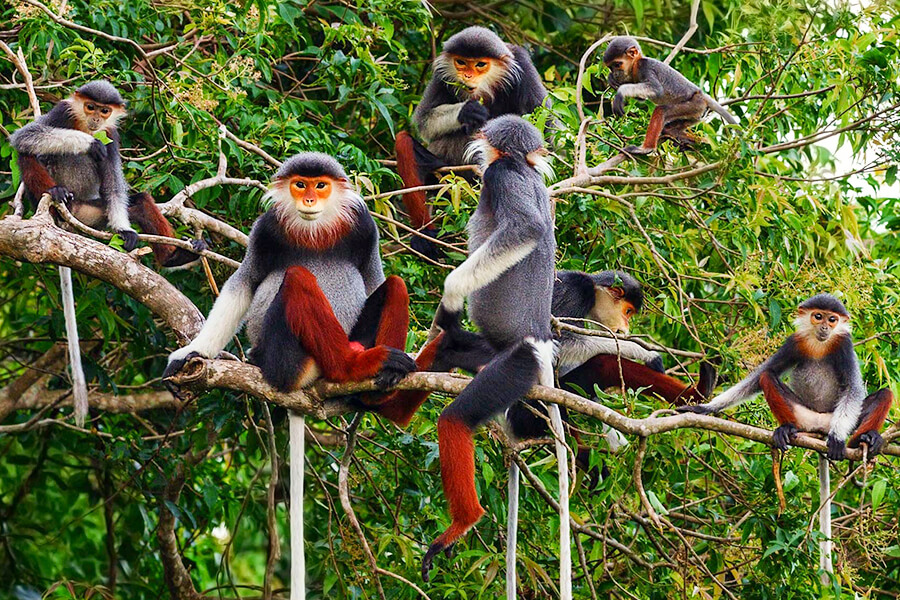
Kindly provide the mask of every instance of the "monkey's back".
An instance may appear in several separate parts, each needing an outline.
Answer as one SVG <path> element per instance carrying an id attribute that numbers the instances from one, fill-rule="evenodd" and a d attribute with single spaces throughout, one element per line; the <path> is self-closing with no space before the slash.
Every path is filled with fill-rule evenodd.
<path id="1" fill-rule="evenodd" d="M 552 294 L 555 271 L 555 254 L 556 246 L 547 191 L 539 175 L 530 168 L 510 168 L 505 159 L 495 162 L 488 170 L 495 169 L 492 175 L 485 174 L 485 184 L 479 204 L 469 223 L 470 252 L 483 245 L 505 218 L 518 228 L 534 227 L 540 232 L 536 246 L 528 255 L 489 284 L 469 295 L 469 316 L 492 345 L 503 349 L 527 336 L 546 341 L 551 337 L 550 319 Z M 495 178 L 498 170 L 502 173 L 497 179 L 505 184 L 499 190 L 488 189 L 489 181 Z"/>
<path id="2" fill-rule="evenodd" d="M 663 94 L 653 100 L 655 104 L 662 106 L 681 103 L 690 99 L 696 92 L 701 91 L 699 87 L 684 76 L 674 68 L 658 60 L 644 57 L 638 65 L 642 81 L 655 77 L 662 85 Z"/>

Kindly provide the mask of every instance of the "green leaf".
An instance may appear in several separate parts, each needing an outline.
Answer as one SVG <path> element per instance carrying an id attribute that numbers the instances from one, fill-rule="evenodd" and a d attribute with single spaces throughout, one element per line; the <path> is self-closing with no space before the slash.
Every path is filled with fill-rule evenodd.
<path id="1" fill-rule="evenodd" d="M 112 140 L 104 129 L 97 130 L 99 131 L 94 132 L 93 137 L 99 140 L 105 145 L 112 143 Z"/>
<path id="2" fill-rule="evenodd" d="M 872 510 L 877 511 L 884 497 L 887 487 L 887 481 L 883 479 L 880 479 L 873 484 L 871 494 Z"/>

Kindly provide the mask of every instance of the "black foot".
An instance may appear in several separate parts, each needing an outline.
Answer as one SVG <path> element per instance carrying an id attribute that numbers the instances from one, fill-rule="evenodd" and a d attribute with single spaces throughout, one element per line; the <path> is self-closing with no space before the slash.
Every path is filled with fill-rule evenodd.
<path id="1" fill-rule="evenodd" d="M 436 244 L 431 239 L 438 239 L 437 234 L 437 229 L 433 228 L 424 228 L 418 232 L 429 237 L 426 238 L 419 235 L 413 235 L 410 245 L 414 250 L 427 257 L 433 260 L 438 260 L 444 257 L 444 251 Z"/>
<path id="2" fill-rule="evenodd" d="M 422 564 L 421 573 L 423 581 L 427 583 L 430 579 L 430 575 L 433 565 L 433 561 L 436 555 L 443 551 L 448 558 L 452 555 L 452 550 L 453 544 L 446 546 L 439 542 L 432 543 L 423 559 Z"/>
<path id="3" fill-rule="evenodd" d="M 55 203 L 62 204 L 66 204 L 74 200 L 74 196 L 65 186 L 54 186 L 47 190 L 47 192 Z"/>
<path id="4" fill-rule="evenodd" d="M 625 153 L 636 156 L 641 156 L 648 155 L 654 152 L 655 148 L 646 148 L 632 145 L 625 147 L 624 151 Z"/>
<path id="5" fill-rule="evenodd" d="M 830 434 L 829 434 L 826 441 L 827 449 L 826 455 L 829 461 L 839 461 L 845 459 L 845 451 L 846 445 L 845 441 L 837 438 Z"/>
<path id="6" fill-rule="evenodd" d="M 796 436 L 798 432 L 798 430 L 796 426 L 792 424 L 786 424 L 779 427 L 775 430 L 773 435 L 774 439 L 774 446 L 783 451 L 787 450 L 788 446 Z"/>
<path id="7" fill-rule="evenodd" d="M 868 446 L 867 457 L 871 459 L 871 458 L 880 453 L 884 445 L 884 440 L 878 431 L 870 430 L 859 435 L 858 439 L 856 440 L 855 447 L 865 443 Z"/>
<path id="8" fill-rule="evenodd" d="M 660 373 L 664 373 L 665 369 L 663 361 L 660 355 L 656 354 L 651 360 L 644 364 L 655 371 Z"/>
<path id="9" fill-rule="evenodd" d="M 193 250 L 198 254 L 209 249 L 209 245 L 206 240 L 202 239 L 195 239 L 191 241 L 191 245 Z"/>
<path id="10" fill-rule="evenodd" d="M 389 353 L 381 367 L 375 378 L 375 385 L 381 389 L 387 389 L 395 387 L 406 375 L 416 370 L 416 365 L 414 360 L 406 353 L 396 349 L 388 348 Z"/>
<path id="11" fill-rule="evenodd" d="M 179 397 L 180 390 L 179 386 L 170 381 L 169 379 L 180 371 L 188 361 L 196 357 L 202 356 L 197 352 L 190 352 L 185 357 L 169 362 L 164 371 L 162 377 L 163 384 L 174 396 Z"/>
<path id="12" fill-rule="evenodd" d="M 709 408 L 705 405 L 689 405 L 685 406 L 676 407 L 676 411 L 682 413 L 693 413 L 697 414 L 706 415 L 712 414 L 716 412 Z"/>
<path id="13" fill-rule="evenodd" d="M 116 232 L 123 240 L 123 248 L 126 252 L 130 252 L 135 249 L 138 243 L 138 235 L 135 231 L 131 230 L 121 230 Z"/>
<path id="14" fill-rule="evenodd" d="M 700 363 L 699 380 L 697 390 L 703 397 L 707 399 L 711 398 L 712 393 L 715 388 L 717 380 L 717 368 L 715 364 L 711 362 L 704 361 Z"/>

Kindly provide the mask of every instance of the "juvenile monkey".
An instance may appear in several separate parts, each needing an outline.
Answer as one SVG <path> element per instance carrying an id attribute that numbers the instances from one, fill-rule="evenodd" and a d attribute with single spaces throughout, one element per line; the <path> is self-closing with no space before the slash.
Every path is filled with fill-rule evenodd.
<path id="1" fill-rule="evenodd" d="M 132 251 L 139 241 L 131 223 L 139 224 L 144 233 L 173 237 L 175 232 L 148 192 L 129 194 L 122 170 L 117 123 L 125 114 L 125 101 L 113 85 L 103 79 L 80 86 L 70 98 L 60 101 L 50 112 L 10 135 L 10 142 L 18 154 L 18 162 L 27 197 L 34 203 L 46 192 L 58 202 L 63 203 L 79 221 L 96 228 L 107 228 L 123 237 L 125 251 Z M 163 267 L 183 267 L 199 259 L 196 253 L 164 244 L 151 244 L 156 258 Z M 203 240 L 195 240 L 192 245 L 198 253 L 208 247 Z M 103 130 L 111 141 L 105 144 L 94 135 Z"/>
<path id="2" fill-rule="evenodd" d="M 640 46 L 636 40 L 630 37 L 619 36 L 612 39 L 604 52 L 603 61 L 610 70 L 608 84 L 617 91 L 612 104 L 613 115 L 623 117 L 625 98 L 636 98 L 649 100 L 656 105 L 651 117 L 642 146 L 628 146 L 625 150 L 628 154 L 643 155 L 651 153 L 657 146 L 660 137 L 670 139 L 683 148 L 691 148 L 698 140 L 684 130 L 698 122 L 710 108 L 731 125 L 738 121 L 723 107 L 677 71 L 663 62 L 643 56 Z"/>
<path id="3" fill-rule="evenodd" d="M 472 163 L 465 155 L 466 146 L 488 119 L 508 114 L 521 115 L 530 113 L 545 101 L 547 93 L 527 51 L 521 47 L 503 42 L 496 34 L 486 28 L 474 26 L 465 29 L 447 39 L 433 66 L 434 73 L 412 118 L 425 145 L 404 131 L 396 136 L 396 153 L 399 173 L 406 187 L 416 187 L 435 180 L 433 172 L 442 166 Z M 436 236 L 436 229 L 431 223 L 431 210 L 423 190 L 404 194 L 403 201 L 413 226 L 432 237 Z M 412 247 L 432 257 L 437 251 L 433 243 L 415 235 Z"/>
<path id="4" fill-rule="evenodd" d="M 846 446 L 855 447 L 862 443 L 868 444 L 870 456 L 879 453 L 884 443 L 879 431 L 888 415 L 893 398 L 891 390 L 886 387 L 867 396 L 850 332 L 850 315 L 844 305 L 834 296 L 822 293 L 814 296 L 799 305 L 794 323 L 795 331 L 777 351 L 744 379 L 706 404 L 681 407 L 679 411 L 703 414 L 717 413 L 739 404 L 762 391 L 773 415 L 780 424 L 774 433 L 775 446 L 785 451 L 799 431 L 827 433 L 827 458 L 833 461 L 844 459 Z M 791 370 L 791 385 L 783 383 L 780 376 Z"/>

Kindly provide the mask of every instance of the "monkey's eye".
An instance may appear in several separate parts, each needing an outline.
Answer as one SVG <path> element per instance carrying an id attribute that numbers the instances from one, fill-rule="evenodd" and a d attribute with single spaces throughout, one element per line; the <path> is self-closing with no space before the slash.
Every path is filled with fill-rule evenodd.
<path id="1" fill-rule="evenodd" d="M 111 110 L 109 107 L 102 107 L 100 110 L 101 115 L 107 116 L 110 114 Z"/>
<path id="2" fill-rule="evenodd" d="M 86 103 L 86 108 L 88 111 L 92 111 L 96 110 L 96 105 L 95 105 L 92 103 L 88 103 L 87 105 Z"/>
<path id="3" fill-rule="evenodd" d="M 295 186 L 299 189 L 305 189 L 306 187 L 306 183 L 302 181 L 297 181 L 295 184 Z"/>
<path id="4" fill-rule="evenodd" d="M 326 188 L 327 186 L 328 185 L 324 182 L 320 182 L 322 181 L 316 183 L 316 189 L 322 190 Z"/>
<path id="5" fill-rule="evenodd" d="M 484 61 L 480 61 L 476 63 L 476 67 L 478 68 L 482 68 L 486 67 L 488 63 Z"/>
<path id="6" fill-rule="evenodd" d="M 830 323 L 835 323 L 839 320 L 838 319 L 837 317 L 832 315 L 828 319 Z"/>
<path id="7" fill-rule="evenodd" d="M 629 317 L 631 317 L 634 313 L 635 312 L 634 309 L 629 307 L 625 309 L 625 315 Z"/>
<path id="8" fill-rule="evenodd" d="M 461 59 L 455 59 L 455 62 L 457 66 L 465 66 L 465 61 Z"/>
<path id="9" fill-rule="evenodd" d="M 814 313 L 813 316 L 814 320 L 819 321 L 821 321 L 823 317 L 822 313 Z"/>

